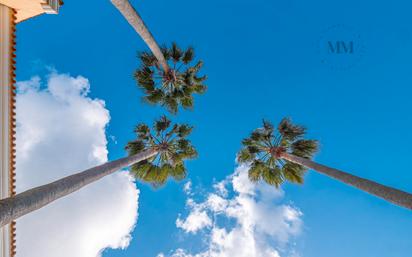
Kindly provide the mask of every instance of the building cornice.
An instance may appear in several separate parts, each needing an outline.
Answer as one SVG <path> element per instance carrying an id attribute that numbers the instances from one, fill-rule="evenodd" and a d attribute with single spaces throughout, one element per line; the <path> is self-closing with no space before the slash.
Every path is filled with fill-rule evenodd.
<path id="1" fill-rule="evenodd" d="M 28 19 L 45 13 L 50 14 L 58 14 L 60 6 L 64 3 L 60 0 L 0 0 L 0 3 L 13 9 L 16 11 L 16 22 L 18 23 Z"/>

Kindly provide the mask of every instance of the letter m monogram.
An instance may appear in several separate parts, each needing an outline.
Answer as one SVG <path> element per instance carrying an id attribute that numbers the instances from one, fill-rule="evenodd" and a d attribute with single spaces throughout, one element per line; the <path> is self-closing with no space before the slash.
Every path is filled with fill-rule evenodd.
<path id="1" fill-rule="evenodd" d="M 328 41 L 328 48 L 331 53 L 342 54 L 340 53 L 353 54 L 354 50 L 354 46 L 353 41 L 346 42 L 344 41 L 337 41 L 331 42 L 333 41 Z"/>

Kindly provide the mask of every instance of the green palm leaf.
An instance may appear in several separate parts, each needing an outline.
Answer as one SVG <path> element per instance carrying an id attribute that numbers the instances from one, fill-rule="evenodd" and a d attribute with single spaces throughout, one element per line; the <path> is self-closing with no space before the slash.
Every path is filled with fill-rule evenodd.
<path id="1" fill-rule="evenodd" d="M 286 139 L 290 140 L 294 140 L 299 138 L 303 136 L 306 132 L 306 129 L 302 126 L 293 124 L 289 118 L 283 118 L 278 127 L 278 130 L 281 135 Z"/>
<path id="2" fill-rule="evenodd" d="M 176 43 L 173 42 L 170 51 L 171 58 L 172 58 L 174 62 L 176 62 L 180 61 L 180 58 L 182 58 L 183 54 L 182 50 L 178 47 Z"/>
<path id="3" fill-rule="evenodd" d="M 191 47 L 189 47 L 184 53 L 182 58 L 182 62 L 185 64 L 187 64 L 191 62 L 194 58 L 194 49 Z"/>

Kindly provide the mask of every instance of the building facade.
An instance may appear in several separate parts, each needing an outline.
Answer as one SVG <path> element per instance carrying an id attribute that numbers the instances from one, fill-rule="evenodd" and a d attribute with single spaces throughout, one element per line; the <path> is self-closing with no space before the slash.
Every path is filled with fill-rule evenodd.
<path id="1" fill-rule="evenodd" d="M 16 193 L 15 190 L 15 124 L 15 64 L 16 50 L 15 46 L 16 40 L 15 36 L 16 24 L 28 19 L 45 13 L 52 14 L 57 14 L 62 3 L 60 0 L 0 0 L 0 116 L 0 199 L 12 196 Z M 0 257 L 14 257 L 16 252 L 15 243 L 15 222 L 0 228 Z"/>

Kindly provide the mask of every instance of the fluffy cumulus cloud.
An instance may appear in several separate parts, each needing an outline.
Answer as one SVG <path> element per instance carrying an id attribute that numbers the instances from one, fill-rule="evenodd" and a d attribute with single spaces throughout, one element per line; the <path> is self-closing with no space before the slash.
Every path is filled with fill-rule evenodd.
<path id="1" fill-rule="evenodd" d="M 175 257 L 265 257 L 296 256 L 293 246 L 293 238 L 301 232 L 302 227 L 301 212 L 296 208 L 288 204 L 280 203 L 284 192 L 260 183 L 255 184 L 248 181 L 247 166 L 239 166 L 234 173 L 226 179 L 215 184 L 212 191 L 203 199 L 199 201 L 195 201 L 196 195 L 191 191 L 192 185 L 188 183 L 184 188 L 188 198 L 186 205 L 189 212 L 185 218 L 179 217 L 176 222 L 177 226 L 190 236 L 197 233 L 201 233 L 206 249 L 197 253 L 193 253 L 181 248 L 173 251 L 166 256 Z M 165 253 L 160 253 L 157 257 L 166 257 Z"/>
<path id="2" fill-rule="evenodd" d="M 21 192 L 32 187 L 41 185 L 107 161 L 107 142 L 105 133 L 110 117 L 103 100 L 89 98 L 90 82 L 82 76 L 73 77 L 69 75 L 52 72 L 43 81 L 39 76 L 18 83 L 17 110 L 17 191 Z M 106 248 L 124 248 L 129 244 L 131 231 L 136 223 L 139 192 L 128 172 L 122 171 L 107 177 L 49 205 L 17 220 L 17 257 L 97 257 Z"/>

